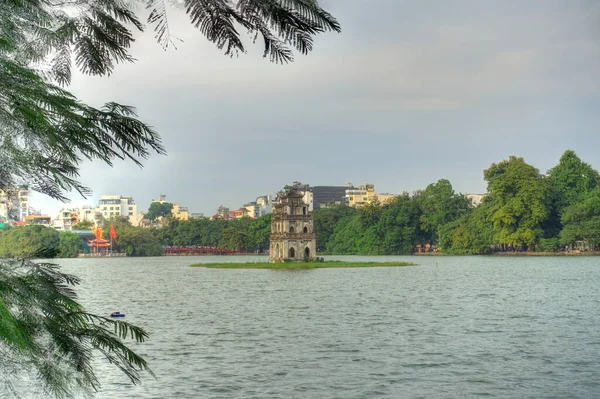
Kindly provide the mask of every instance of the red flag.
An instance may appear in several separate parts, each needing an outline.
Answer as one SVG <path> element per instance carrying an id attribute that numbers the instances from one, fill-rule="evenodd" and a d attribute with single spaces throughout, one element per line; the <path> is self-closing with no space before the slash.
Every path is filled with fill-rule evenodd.
<path id="1" fill-rule="evenodd" d="M 117 236 L 116 232 L 114 228 L 114 225 L 111 224 L 110 233 L 109 232 L 110 238 L 115 239 Z"/>

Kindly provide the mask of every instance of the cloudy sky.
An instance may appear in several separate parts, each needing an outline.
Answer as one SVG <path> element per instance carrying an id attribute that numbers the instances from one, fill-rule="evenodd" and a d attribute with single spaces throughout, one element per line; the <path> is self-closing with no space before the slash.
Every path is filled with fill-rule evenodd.
<path id="1" fill-rule="evenodd" d="M 596 168 L 600 168 L 600 3 L 592 0 L 504 0 L 411 1 L 397 0 L 321 0 L 321 4 L 341 21 L 343 33 L 317 36 L 314 52 L 285 66 L 275 65 L 261 58 L 263 48 L 250 46 L 248 54 L 232 59 L 224 56 L 191 26 L 182 12 L 170 12 L 171 34 L 184 40 L 176 49 L 161 50 L 150 33 L 140 37 L 131 51 L 137 63 L 119 66 L 110 78 L 75 77 L 70 89 L 85 101 L 95 105 L 115 101 L 136 106 L 142 119 L 159 130 L 169 155 L 150 157 L 142 170 L 130 162 L 119 162 L 112 168 L 96 162 L 82 164 L 82 181 L 94 190 L 92 198 L 84 199 L 73 195 L 72 205 L 95 204 L 101 195 L 131 195 L 144 211 L 154 197 L 166 193 L 169 200 L 188 206 L 191 212 L 213 213 L 220 204 L 234 208 L 296 180 L 313 185 L 374 184 L 378 192 L 412 192 L 442 178 L 449 179 L 458 192 L 485 192 L 483 168 L 516 154 L 543 171 L 555 165 L 564 150 L 571 149 Z M 36 194 L 31 202 L 44 213 L 54 215 L 62 205 Z"/>

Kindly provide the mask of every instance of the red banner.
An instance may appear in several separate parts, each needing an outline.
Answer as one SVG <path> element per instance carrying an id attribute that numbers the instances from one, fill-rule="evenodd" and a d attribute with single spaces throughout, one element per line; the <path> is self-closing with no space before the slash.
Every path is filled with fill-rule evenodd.
<path id="1" fill-rule="evenodd" d="M 115 239 L 117 236 L 116 232 L 114 228 L 114 225 L 111 224 L 110 232 L 109 235 L 110 233 L 110 238 Z"/>

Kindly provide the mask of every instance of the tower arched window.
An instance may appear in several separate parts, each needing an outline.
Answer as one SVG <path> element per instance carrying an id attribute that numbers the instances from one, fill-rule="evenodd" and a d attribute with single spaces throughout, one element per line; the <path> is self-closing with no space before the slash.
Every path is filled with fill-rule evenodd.
<path id="1" fill-rule="evenodd" d="M 308 227 L 306 226 L 304 226 L 303 231 L 304 234 L 307 234 L 308 232 Z"/>
<path id="2" fill-rule="evenodd" d="M 289 231 L 289 233 L 295 233 L 295 231 L 294 226 L 290 226 Z"/>

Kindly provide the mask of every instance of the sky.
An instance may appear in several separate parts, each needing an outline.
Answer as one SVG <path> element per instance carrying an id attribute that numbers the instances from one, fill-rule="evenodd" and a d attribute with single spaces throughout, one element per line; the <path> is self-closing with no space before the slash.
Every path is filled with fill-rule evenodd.
<path id="1" fill-rule="evenodd" d="M 262 58 L 262 47 L 248 40 L 248 53 L 230 59 L 192 27 L 183 11 L 169 9 L 170 33 L 183 41 L 165 51 L 156 43 L 151 30 L 139 37 L 130 51 L 138 62 L 118 65 L 111 77 L 92 77 L 75 74 L 69 89 L 82 100 L 98 107 L 109 100 L 135 106 L 141 119 L 159 131 L 168 154 L 151 156 L 141 169 L 130 161 L 116 162 L 112 168 L 99 161 L 81 163 L 81 181 L 94 191 L 87 200 L 72 192 L 70 204 L 61 204 L 40 194 L 32 194 L 32 206 L 53 217 L 62 206 L 96 205 L 101 195 L 132 195 L 142 212 L 161 194 L 192 211 L 212 215 L 220 204 L 233 209 L 295 181 L 316 185 L 375 184 L 376 191 L 390 193 L 412 192 L 445 177 L 459 193 L 485 193 L 484 169 L 515 154 L 544 172 L 557 164 L 562 153 L 570 148 L 596 169 L 600 169 L 600 3 L 592 0 L 458 0 L 454 1 L 354 0 L 320 0 L 320 4 L 340 21 L 343 32 L 317 35 L 313 52 L 307 56 L 297 55 L 293 64 L 275 65 Z"/>

